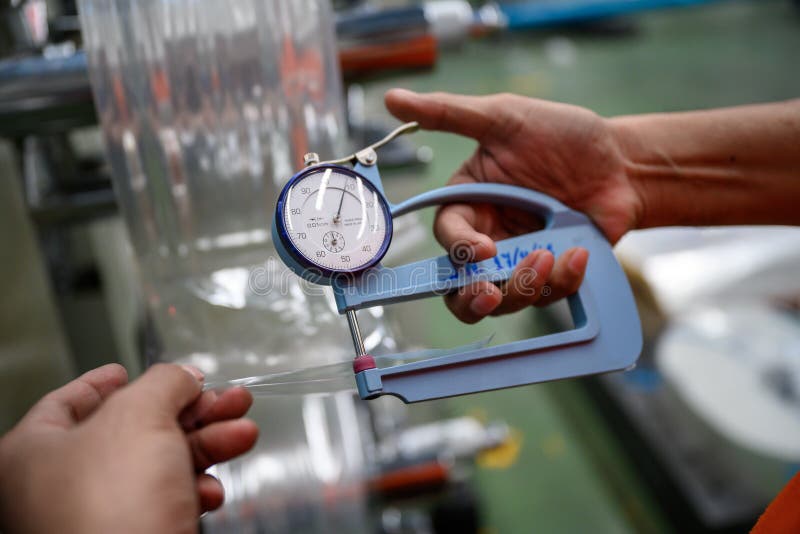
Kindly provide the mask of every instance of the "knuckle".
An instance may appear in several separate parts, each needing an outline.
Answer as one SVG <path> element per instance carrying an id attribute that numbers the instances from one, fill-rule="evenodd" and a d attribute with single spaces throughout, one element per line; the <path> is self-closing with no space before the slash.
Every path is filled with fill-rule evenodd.
<path id="1" fill-rule="evenodd" d="M 140 399 L 137 398 L 136 390 L 125 390 L 117 392 L 109 397 L 104 403 L 102 407 L 104 413 L 117 414 L 127 411 L 129 405 L 140 405 Z"/>
<path id="2" fill-rule="evenodd" d="M 157 363 L 148 368 L 148 373 L 151 373 L 155 375 L 160 375 L 168 378 L 181 379 L 188 374 L 180 368 L 177 364 L 165 363 Z"/>
<path id="3" fill-rule="evenodd" d="M 146 374 L 158 374 L 169 373 L 169 370 L 175 367 L 174 364 L 159 363 L 155 363 L 147 369 Z"/>
<path id="4" fill-rule="evenodd" d="M 502 92 L 493 95 L 489 97 L 493 103 L 505 105 L 514 103 L 521 98 L 520 96 L 510 92 Z"/>
<path id="5" fill-rule="evenodd" d="M 157 363 L 152 365 L 142 377 L 146 382 L 152 380 L 153 383 L 170 384 L 183 387 L 184 386 L 189 387 L 190 385 L 195 387 L 199 390 L 202 386 L 198 381 L 193 378 L 189 372 L 181 368 L 178 364 L 166 363 Z"/>
<path id="6" fill-rule="evenodd" d="M 42 397 L 36 404 L 39 405 L 47 405 L 59 402 L 59 397 L 61 393 L 62 388 L 51 391 Z"/>
<path id="7" fill-rule="evenodd" d="M 91 398 L 96 403 L 102 402 L 103 398 L 101 393 L 96 386 L 92 383 L 88 381 L 83 377 L 76 378 L 76 388 L 81 394 Z"/>

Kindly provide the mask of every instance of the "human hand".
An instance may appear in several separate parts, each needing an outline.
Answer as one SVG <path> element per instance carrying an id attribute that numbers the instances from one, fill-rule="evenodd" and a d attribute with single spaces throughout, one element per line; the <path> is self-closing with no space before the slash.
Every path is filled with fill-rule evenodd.
<path id="1" fill-rule="evenodd" d="M 253 422 L 239 418 L 248 410 L 253 398 L 244 388 L 202 392 L 203 375 L 195 368 L 166 364 L 153 365 L 144 375 L 128 386 L 126 369 L 113 363 L 89 372 L 41 399 L 9 433 L 0 439 L 0 528 L 3 532 L 118 533 L 197 532 L 199 513 L 219 507 L 223 500 L 223 488 L 217 480 L 203 472 L 213 464 L 234 458 L 252 448 L 259 431 Z"/>
<path id="2" fill-rule="evenodd" d="M 454 133 L 474 138 L 479 144 L 477 150 L 450 179 L 449 184 L 495 182 L 527 187 L 555 197 L 567 205 L 590 216 L 613 244 L 635 226 L 641 209 L 639 195 L 625 173 L 625 159 L 613 130 L 605 119 L 584 108 L 507 94 L 478 97 L 443 93 L 421 94 L 395 88 L 386 94 L 386 106 L 399 120 L 419 122 L 422 128 Z M 518 264 L 513 275 L 502 289 L 486 281 L 478 282 L 466 290 L 448 295 L 445 300 L 451 311 L 464 322 L 474 323 L 486 316 L 510 313 L 531 305 L 543 306 L 573 293 L 580 287 L 589 259 L 586 249 L 573 248 L 564 252 L 557 260 L 546 250 L 533 251 Z M 486 204 L 453 204 L 441 208 L 436 217 L 434 232 L 439 242 L 458 260 L 481 261 L 497 255 L 495 241 L 535 230 L 542 226 L 536 218 L 519 210 Z"/>

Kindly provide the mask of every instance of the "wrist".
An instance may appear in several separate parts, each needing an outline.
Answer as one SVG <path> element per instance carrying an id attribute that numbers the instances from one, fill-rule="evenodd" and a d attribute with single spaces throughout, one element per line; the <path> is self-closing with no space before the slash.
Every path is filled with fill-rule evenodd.
<path id="1" fill-rule="evenodd" d="M 639 229 L 654 226 L 651 222 L 654 217 L 652 212 L 654 208 L 650 199 L 652 194 L 648 178 L 648 170 L 653 171 L 654 157 L 647 153 L 647 148 L 641 138 L 642 134 L 640 126 L 635 116 L 622 116 L 605 119 L 621 161 L 624 178 L 629 185 L 633 195 L 636 208 L 632 229 Z"/>
<path id="2" fill-rule="evenodd" d="M 796 208 L 800 193 L 800 183 L 797 179 L 797 170 L 800 160 L 796 147 L 800 137 L 800 101 L 715 110 L 626 116 L 608 119 L 609 128 L 618 145 L 626 179 L 639 198 L 641 211 L 636 223 L 637 228 L 682 225 L 781 224 L 800 224 L 800 217 Z"/>
<path id="3" fill-rule="evenodd" d="M 727 204 L 732 201 L 736 205 L 743 192 L 741 174 L 726 161 L 720 161 L 716 154 L 703 153 L 703 136 L 701 132 L 693 131 L 691 121 L 684 122 L 686 115 L 678 114 L 648 114 L 644 115 L 624 116 L 609 119 L 611 130 L 616 139 L 623 162 L 624 173 L 639 202 L 640 210 L 636 222 L 636 229 L 669 226 L 689 226 L 715 224 L 726 224 L 720 213 L 728 210 Z"/>
<path id="4" fill-rule="evenodd" d="M 643 127 L 638 116 L 621 116 L 605 119 L 621 160 L 622 171 L 625 179 L 630 188 L 635 208 L 633 222 L 631 230 L 658 226 L 656 222 L 661 216 L 656 210 L 660 209 L 660 203 L 654 201 L 653 183 L 655 174 L 661 175 L 661 179 L 665 179 L 665 174 L 675 170 L 668 165 L 659 165 L 658 162 L 666 163 L 666 158 L 660 158 L 643 138 L 644 134 Z"/>

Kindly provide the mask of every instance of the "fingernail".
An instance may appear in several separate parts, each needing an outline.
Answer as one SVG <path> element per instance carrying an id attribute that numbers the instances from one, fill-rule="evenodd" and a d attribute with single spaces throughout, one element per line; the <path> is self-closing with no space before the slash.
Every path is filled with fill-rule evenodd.
<path id="1" fill-rule="evenodd" d="M 180 365 L 181 369 L 182 368 L 190 374 L 197 380 L 202 383 L 204 380 L 204 374 L 197 368 L 193 366 L 189 365 Z"/>

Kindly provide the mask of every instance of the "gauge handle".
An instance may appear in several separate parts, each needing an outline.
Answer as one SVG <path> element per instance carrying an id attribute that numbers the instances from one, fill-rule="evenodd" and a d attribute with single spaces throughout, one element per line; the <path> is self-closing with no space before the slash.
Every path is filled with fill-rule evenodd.
<path id="1" fill-rule="evenodd" d="M 397 267 L 377 266 L 357 275 L 344 274 L 331 280 L 340 314 L 350 310 L 441 295 L 481 280 L 497 283 L 507 280 L 520 260 L 527 254 L 539 248 L 549 249 L 557 255 L 591 235 L 610 248 L 607 242 L 588 217 L 567 207 L 553 198 L 526 188 L 501 184 L 460 184 L 429 191 L 398 204 L 389 204 L 393 218 L 428 207 L 453 203 L 471 203 L 480 202 L 513 207 L 530 212 L 540 217 L 544 224 L 543 230 L 497 242 L 498 254 L 493 258 L 480 262 L 459 266 L 445 255 Z"/>
<path id="2" fill-rule="evenodd" d="M 449 186 L 425 192 L 398 204 L 390 204 L 391 212 L 393 217 L 398 217 L 423 208 L 453 203 L 486 203 L 517 208 L 535 214 L 541 218 L 545 228 L 556 228 L 573 224 L 583 224 L 589 221 L 586 216 L 570 209 L 554 198 L 527 188 L 502 184 L 484 183 L 482 184 L 462 184 Z"/>
<path id="3" fill-rule="evenodd" d="M 533 250 L 548 249 L 558 256 L 575 245 L 589 250 L 589 263 L 584 281 L 578 292 L 567 299 L 574 325 L 573 329 L 536 338 L 385 368 L 368 369 L 355 374 L 361 398 L 372 398 L 386 394 L 398 396 L 407 403 L 628 368 L 636 362 L 642 346 L 641 328 L 632 292 L 607 240 L 588 217 L 543 194 L 524 188 L 500 184 L 461 184 L 430 191 L 391 207 L 392 215 L 399 216 L 423 208 L 442 204 L 485 202 L 522 209 L 542 217 L 545 229 L 497 242 L 498 255 L 485 261 L 464 265 L 455 265 L 447 255 L 395 267 L 377 266 L 355 277 L 334 278 L 332 284 L 339 312 L 446 294 L 480 280 L 498 283 L 508 279 L 521 259 Z"/>

